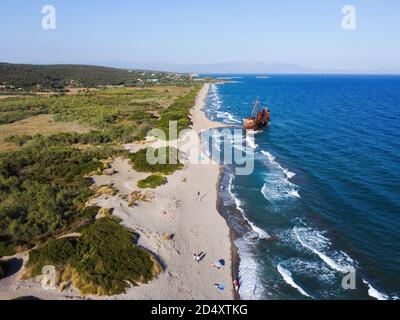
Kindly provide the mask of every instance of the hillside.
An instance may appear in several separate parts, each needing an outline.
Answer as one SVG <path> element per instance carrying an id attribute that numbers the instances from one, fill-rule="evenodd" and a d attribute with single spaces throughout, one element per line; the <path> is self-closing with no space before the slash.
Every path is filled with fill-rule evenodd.
<path id="1" fill-rule="evenodd" d="M 186 77 L 174 74 L 162 72 L 145 71 L 121 69 L 107 67 L 83 65 L 40 65 L 18 64 L 0 63 L 0 83 L 3 87 L 8 86 L 29 90 L 38 88 L 51 90 L 58 89 L 63 89 L 68 86 L 75 87 L 95 87 L 103 85 L 120 85 L 125 84 L 132 85 L 139 79 L 145 81 L 148 79 L 157 79 L 161 82 L 170 82 L 177 79 L 182 79 Z"/>

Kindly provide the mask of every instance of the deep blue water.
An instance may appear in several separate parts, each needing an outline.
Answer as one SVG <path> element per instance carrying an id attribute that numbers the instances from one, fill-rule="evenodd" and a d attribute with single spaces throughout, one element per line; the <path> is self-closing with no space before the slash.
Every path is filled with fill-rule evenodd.
<path id="1" fill-rule="evenodd" d="M 233 175 L 231 166 L 226 166 L 221 188 L 223 208 L 232 226 L 242 233 L 236 241 L 240 257 L 241 297 L 249 299 L 368 299 L 378 298 L 395 299 L 400 297 L 400 76 L 331 76 L 272 75 L 268 80 L 247 75 L 232 79 L 233 83 L 213 85 L 207 100 L 206 112 L 211 119 L 239 125 L 242 118 L 250 114 L 256 96 L 271 109 L 271 123 L 267 129 L 247 137 L 251 144 L 245 147 L 255 152 L 255 170 L 250 176 Z M 342 278 L 355 270 L 355 289 L 343 289 Z M 239 214 L 252 224 L 252 231 L 240 227 Z"/>

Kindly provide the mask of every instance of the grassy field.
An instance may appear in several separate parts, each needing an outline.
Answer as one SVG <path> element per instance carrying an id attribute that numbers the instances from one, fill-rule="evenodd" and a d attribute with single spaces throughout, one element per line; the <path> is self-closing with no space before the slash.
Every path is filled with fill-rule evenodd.
<path id="1" fill-rule="evenodd" d="M 53 115 L 47 114 L 31 117 L 11 123 L 0 125 L 0 151 L 5 151 L 14 149 L 11 137 L 42 135 L 48 136 L 53 134 L 69 132 L 86 133 L 90 131 L 90 127 L 81 124 L 77 121 L 55 121 Z"/>
<path id="2" fill-rule="evenodd" d="M 183 103 L 188 106 L 192 100 L 197 88 L 173 86 L 161 86 L 146 88 L 109 88 L 82 94 L 58 96 L 35 96 L 8 98 L 0 101 L 0 125 L 15 123 L 34 116 L 51 114 L 56 122 L 75 122 L 84 127 L 91 127 L 95 132 L 90 134 L 89 138 L 98 135 L 102 136 L 102 142 L 120 142 L 125 143 L 143 139 L 149 129 L 159 126 L 166 129 L 167 121 L 173 119 L 178 121 L 180 129 L 189 124 L 188 114 L 180 109 Z M 3 133 L 2 138 L 7 137 Z"/>

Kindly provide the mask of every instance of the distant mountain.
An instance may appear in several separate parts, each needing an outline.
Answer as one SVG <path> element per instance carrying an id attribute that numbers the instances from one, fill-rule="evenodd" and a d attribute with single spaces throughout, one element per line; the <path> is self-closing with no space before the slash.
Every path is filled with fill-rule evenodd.
<path id="1" fill-rule="evenodd" d="M 248 73 L 316 73 L 318 70 L 307 68 L 292 64 L 269 64 L 256 61 L 236 62 L 232 62 L 209 64 L 173 64 L 152 62 L 146 63 L 113 62 L 103 62 L 98 64 L 120 68 L 129 68 L 149 70 L 167 71 L 181 73 L 225 73 L 229 74 Z"/>
<path id="2" fill-rule="evenodd" d="M 303 67 L 297 65 L 289 64 L 270 64 L 254 61 L 250 61 L 248 62 L 231 62 L 211 64 L 198 65 L 194 65 L 178 66 L 179 69 L 177 71 L 181 72 L 204 73 L 225 73 L 242 74 L 249 73 L 253 74 L 262 73 L 314 73 L 317 71 L 312 69 Z"/>
<path id="3" fill-rule="evenodd" d="M 295 64 L 277 63 L 265 63 L 257 61 L 245 61 L 243 62 L 237 61 L 221 63 L 207 64 L 173 64 L 154 62 L 143 63 L 121 62 L 112 62 L 103 62 L 97 64 L 121 68 L 129 68 L 149 70 L 154 70 L 175 72 L 182 73 L 198 73 L 205 74 L 209 73 L 224 74 L 271 74 L 275 73 L 290 74 L 400 74 L 400 70 L 385 70 L 381 69 L 373 70 L 359 70 L 319 69 L 300 66 Z"/>

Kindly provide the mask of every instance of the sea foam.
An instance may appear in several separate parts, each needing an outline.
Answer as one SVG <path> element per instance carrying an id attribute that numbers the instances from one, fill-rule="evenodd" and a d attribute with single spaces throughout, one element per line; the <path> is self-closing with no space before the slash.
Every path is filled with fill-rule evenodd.
<path id="1" fill-rule="evenodd" d="M 287 169 L 282 167 L 270 153 L 264 150 L 261 150 L 261 158 L 266 166 L 268 171 L 265 174 L 265 182 L 261 190 L 261 192 L 266 200 L 271 202 L 283 200 L 292 198 L 293 199 L 300 198 L 300 195 L 298 191 L 298 186 L 291 182 L 290 179 L 294 177 L 295 173 L 292 172 Z"/>
<path id="2" fill-rule="evenodd" d="M 248 300 L 252 300 L 262 299 L 264 295 L 264 289 L 260 284 L 260 276 L 259 265 L 257 261 L 256 261 L 252 252 L 252 247 L 246 239 L 242 238 L 238 238 L 234 243 L 238 250 L 238 253 L 240 257 L 239 274 L 240 287 L 239 292 L 241 299 Z"/>
<path id="3" fill-rule="evenodd" d="M 255 142 L 255 132 L 253 131 L 247 131 L 246 134 L 246 140 L 247 144 L 251 149 L 255 150 L 258 146 Z"/>
<path id="4" fill-rule="evenodd" d="M 378 300 L 389 300 L 390 298 L 389 296 L 385 294 L 380 292 L 372 286 L 369 282 L 364 279 L 362 280 L 364 284 L 368 285 L 368 294 L 369 296 L 374 298 Z"/>
<path id="5" fill-rule="evenodd" d="M 230 124 L 241 123 L 241 121 L 237 119 L 230 113 L 226 111 L 222 112 L 221 111 L 217 111 L 216 114 L 216 116 L 222 120 L 222 122 Z"/>
<path id="6" fill-rule="evenodd" d="M 289 179 L 293 178 L 296 174 L 292 172 L 287 169 L 282 167 L 279 162 L 277 162 L 275 157 L 268 152 L 264 150 L 261 150 L 261 154 L 263 154 L 268 160 L 271 166 L 273 166 L 281 170 L 286 176 Z"/>
<path id="7" fill-rule="evenodd" d="M 233 174 L 230 178 L 228 187 L 228 191 L 234 201 L 236 208 L 241 212 L 243 217 L 246 221 L 251 227 L 253 231 L 257 234 L 259 240 L 260 239 L 266 239 L 270 238 L 270 237 L 267 232 L 260 228 L 256 226 L 253 222 L 249 220 L 243 208 L 242 207 L 242 203 L 237 196 L 233 191 L 233 183 L 234 177 Z M 255 238 L 253 237 L 247 237 L 250 238 Z"/>
<path id="8" fill-rule="evenodd" d="M 342 273 L 348 273 L 355 270 L 354 264 L 355 262 L 347 254 L 342 251 L 335 251 L 330 248 L 331 244 L 330 240 L 326 237 L 319 231 L 309 228 L 296 226 L 293 230 L 295 237 L 303 247 L 313 252 L 322 260 L 328 265 L 332 268 Z"/>
<path id="9" fill-rule="evenodd" d="M 278 271 L 282 276 L 285 282 L 297 290 L 303 295 L 307 297 L 312 298 L 305 290 L 301 288 L 301 286 L 297 284 L 294 280 L 292 275 L 290 271 L 286 269 L 280 264 L 278 264 L 277 267 Z"/>

